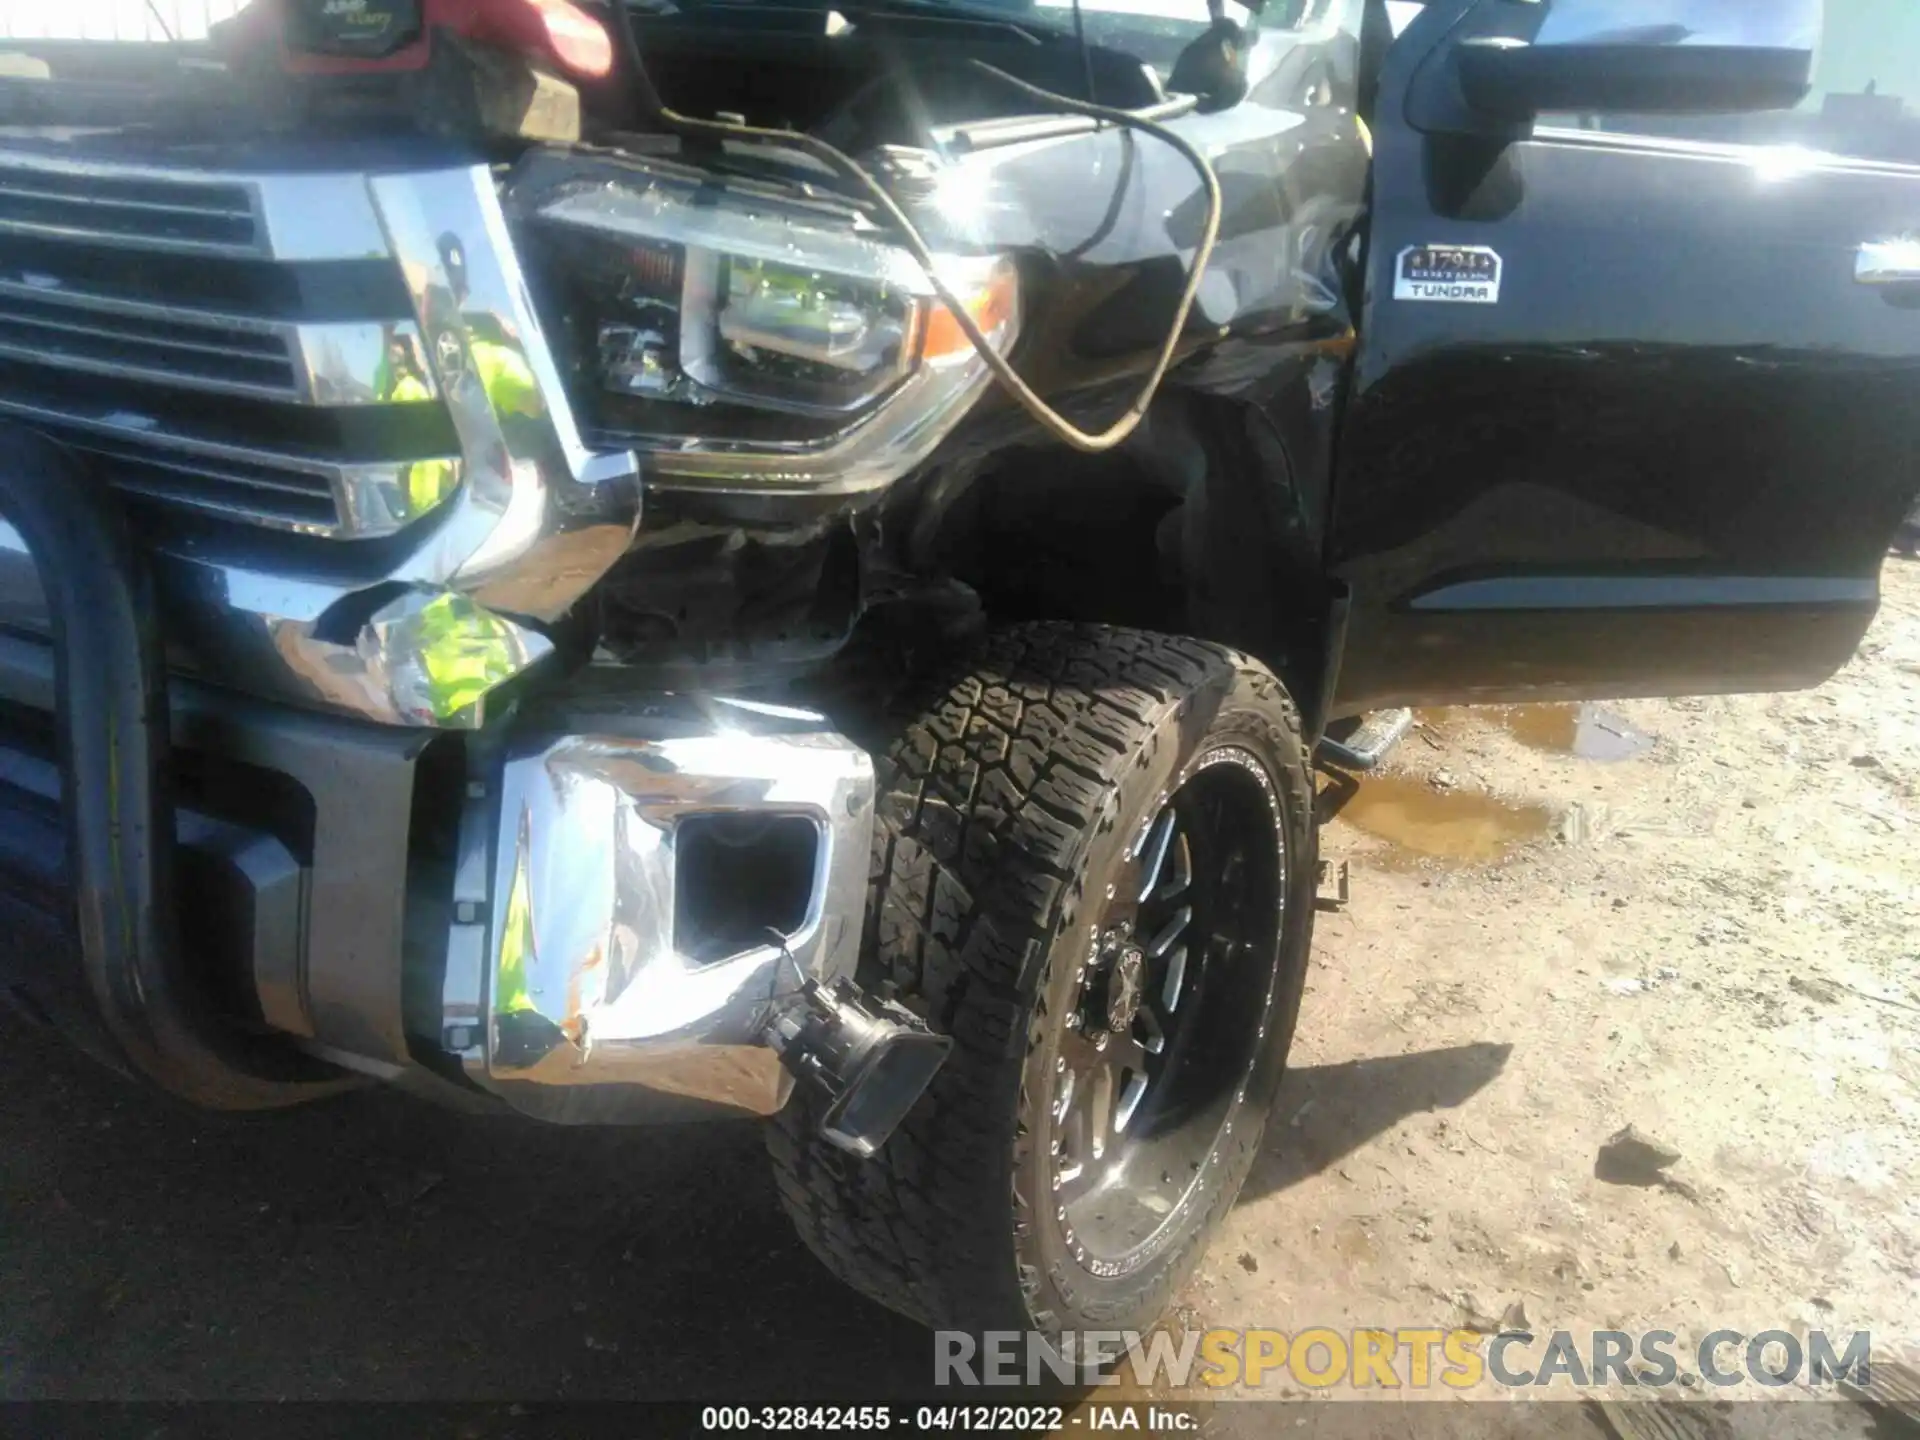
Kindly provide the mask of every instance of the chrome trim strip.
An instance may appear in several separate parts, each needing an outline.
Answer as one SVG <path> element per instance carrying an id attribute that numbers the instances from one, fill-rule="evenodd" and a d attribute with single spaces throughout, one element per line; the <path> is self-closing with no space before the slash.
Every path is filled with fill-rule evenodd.
<path id="1" fill-rule="evenodd" d="M 44 329 L 58 334 L 97 338 L 123 344 L 140 345 L 179 351 L 189 355 L 203 355 L 241 361 L 286 364 L 289 358 L 284 346 L 266 349 L 250 349 L 233 345 L 219 345 L 203 341 L 172 338 L 161 340 L 125 331 L 118 331 L 96 324 L 87 324 L 71 319 L 58 319 L 0 311 L 0 323 L 32 329 Z"/>
<path id="2" fill-rule="evenodd" d="M 30 301 L 159 322 L 266 335 L 278 335 L 289 327 L 265 318 L 125 298 L 82 289 L 50 277 L 46 284 L 0 278 L 0 297 L 13 296 Z"/>
<path id="3" fill-rule="evenodd" d="M 248 515 L 249 522 L 299 532 L 346 538 L 368 538 L 391 534 L 442 504 L 459 489 L 465 462 L 458 455 L 434 455 L 384 462 L 343 463 L 198 439 L 156 428 L 146 417 L 123 411 L 101 416 L 52 409 L 0 396 L 0 414 L 89 436 L 68 440 L 75 448 L 138 465 L 172 471 L 189 480 L 196 476 L 303 495 L 330 494 L 338 517 L 331 526 L 293 522 L 268 514 Z M 435 506 L 416 511 L 406 490 L 410 471 L 416 466 L 445 467 Z M 190 504 L 209 513 L 232 515 L 247 513 L 242 505 L 227 506 L 169 491 L 164 494 L 169 503 Z M 220 467 L 238 465 L 312 479 L 311 487 Z M 126 488 L 141 489 L 137 481 L 115 480 Z"/>
<path id="4" fill-rule="evenodd" d="M 439 396 L 430 371 L 419 370 L 423 393 L 402 400 L 381 392 L 380 380 L 387 344 L 397 340 L 419 355 L 419 333 L 414 322 L 339 322 L 296 324 L 238 321 L 233 330 L 278 339 L 279 351 L 254 350 L 174 337 L 157 337 L 96 325 L 11 313 L 0 302 L 0 325 L 47 331 L 158 351 L 207 356 L 288 369 L 288 384 L 277 385 L 103 358 L 0 339 L 0 355 L 50 367 L 203 391 L 323 406 L 348 406 L 429 403 Z M 138 312 L 161 307 L 123 307 L 90 297 L 75 308 L 147 319 Z M 188 326 L 190 311 L 165 312 L 166 323 Z M 33 298 L 57 305 L 59 292 L 34 292 Z M 0 294 L 19 294 L 22 288 L 0 284 Z"/>
<path id="5" fill-rule="evenodd" d="M 431 371 L 422 365 L 417 372 L 424 394 L 404 401 L 380 392 L 383 360 L 388 343 L 397 342 L 409 348 L 416 358 L 420 355 L 420 332 L 412 319 L 386 323 L 362 322 L 303 324 L 284 327 L 295 368 L 301 401 L 316 406 L 398 405 L 434 402 L 440 395 Z"/>
<path id="6" fill-rule="evenodd" d="M 339 524 L 332 533 L 340 538 L 366 538 L 391 534 L 441 507 L 462 485 L 466 463 L 458 456 L 428 457 L 410 462 L 339 466 L 332 478 Z M 410 474 L 417 466 L 441 468 L 442 479 L 430 504 L 417 510 L 409 488 Z"/>
<path id="7" fill-rule="evenodd" d="M 213 461 L 226 461 L 311 474 L 332 480 L 355 466 L 291 453 L 217 442 L 159 428 L 159 422 L 138 412 L 123 409 L 101 414 L 77 410 L 65 410 L 14 399 L 0 392 L 0 412 L 36 423 L 79 429 L 128 442 L 141 448 L 164 449 Z"/>
<path id="8" fill-rule="evenodd" d="M 300 512 L 295 496 L 286 495 L 280 510 L 272 509 L 275 492 L 263 492 L 251 504 L 244 498 L 224 501 L 169 486 L 164 480 L 152 478 L 121 479 L 114 481 L 114 488 L 126 494 L 147 498 L 171 506 L 266 528 L 280 529 L 296 533 L 327 533 L 327 523 Z M 329 497 L 309 497 L 315 506 L 331 506 Z"/>
<path id="9" fill-rule="evenodd" d="M 55 283 L 39 284 L 0 278 L 0 322 L 67 330 L 112 340 L 248 359 L 290 361 L 300 381 L 299 398 L 316 405 L 415 403 L 378 394 L 378 380 L 387 345 L 396 343 L 406 348 L 415 362 L 414 371 L 429 400 L 439 396 L 432 374 L 424 365 L 419 329 L 414 319 L 395 317 L 390 320 L 292 323 L 225 312 L 128 299 Z M 171 336 L 159 337 L 8 313 L 3 301 L 9 297 L 48 307 L 62 306 L 83 312 L 210 332 L 259 336 L 279 342 L 278 350 L 257 350 Z"/>
<path id="10" fill-rule="evenodd" d="M 1406 603 L 1409 610 L 1431 612 L 1674 609 L 1704 609 L 1731 606 L 1873 606 L 1878 600 L 1877 580 L 1827 576 L 1655 575 L 1585 576 L 1514 575 L 1456 582 L 1412 596 Z"/>
<path id="11" fill-rule="evenodd" d="M 363 539 L 393 534 L 432 509 L 414 510 L 407 482 L 415 465 L 443 468 L 444 484 L 435 488 L 450 491 L 458 485 L 464 463 L 456 457 L 432 457 L 416 462 L 339 466 L 330 475 L 288 470 L 287 474 L 307 474 L 321 483 L 316 489 L 252 474 L 219 469 L 216 462 L 195 462 L 75 442 L 75 449 L 179 475 L 182 485 L 173 488 L 162 481 L 116 475 L 112 483 L 118 488 L 215 515 L 243 518 L 259 526 L 340 539 Z M 330 504 L 335 518 L 325 524 L 298 519 L 236 500 L 192 493 L 195 479 Z"/>
<path id="12" fill-rule="evenodd" d="M 0 219 L 0 231 L 168 253 L 267 259 L 289 262 L 384 258 L 389 253 L 363 175 L 357 173 L 257 174 L 122 164 L 21 150 L 0 152 L 0 200 L 10 193 L 35 201 L 30 178 L 37 172 L 97 184 L 125 182 L 184 191 L 183 204 L 119 200 L 110 195 L 47 194 L 36 202 L 51 206 L 70 205 L 78 212 L 71 223 Z M 182 215 L 250 222 L 253 234 L 248 242 L 226 242 L 150 233 L 96 229 L 79 222 L 89 210 Z M 245 210 L 194 204 L 193 190 L 237 190 L 247 198 Z"/>
<path id="13" fill-rule="evenodd" d="M 1868 159 L 1796 144 L 1760 144 L 1732 141 L 1691 139 L 1621 130 L 1588 129 L 1577 126 L 1535 124 L 1531 138 L 1538 142 L 1631 152 L 1651 152 L 1679 158 L 1742 163 L 1770 176 L 1788 176 L 1810 171 L 1912 175 L 1920 167 L 1906 161 Z"/>
<path id="14" fill-rule="evenodd" d="M 110 378 L 127 379 L 225 395 L 272 400 L 291 400 L 299 397 L 295 386 L 277 386 L 194 375 L 0 341 L 0 358 Z M 271 357 L 251 356 L 253 360 L 275 363 Z"/>
<path id="15" fill-rule="evenodd" d="M 53 204 L 69 204 L 87 209 L 121 210 L 158 215 L 187 215 L 202 218 L 254 222 L 256 218 L 250 205 L 239 208 L 231 208 L 183 203 L 172 204 L 43 189 L 0 181 L 0 196 L 24 199 Z"/>
<path id="16" fill-rule="evenodd" d="M 57 241 L 107 245 L 144 251 L 235 258 L 256 258 L 262 253 L 257 246 L 246 246 L 137 234 L 124 235 L 72 226 L 0 218 L 0 233 Z"/>
<path id="17" fill-rule="evenodd" d="M 289 479 L 270 478 L 231 469 L 222 469 L 215 463 L 201 460 L 189 461 L 169 456 L 142 454 L 136 448 L 77 440 L 69 443 L 76 450 L 147 467 L 169 471 L 188 477 L 200 476 L 227 483 L 242 484 L 273 494 L 282 494 L 309 499 L 331 500 L 332 487 L 325 477 L 298 471 L 283 472 L 289 477 L 305 474 L 309 483 L 301 484 Z"/>
<path id="18" fill-rule="evenodd" d="M 255 176 L 250 179 L 267 257 L 282 262 L 329 261 L 386 258 L 390 253 L 366 176 L 357 173 Z"/>
<path id="19" fill-rule="evenodd" d="M 395 571 L 395 580 L 448 585 L 503 613 L 553 621 L 568 610 L 628 548 L 639 524 L 639 462 L 631 452 L 594 455 L 582 441 L 518 262 L 490 170 L 478 165 L 468 169 L 371 178 L 370 187 L 414 303 L 427 351 L 467 461 L 465 483 L 421 548 Z M 462 263 L 451 274 L 447 258 L 457 252 Z"/>

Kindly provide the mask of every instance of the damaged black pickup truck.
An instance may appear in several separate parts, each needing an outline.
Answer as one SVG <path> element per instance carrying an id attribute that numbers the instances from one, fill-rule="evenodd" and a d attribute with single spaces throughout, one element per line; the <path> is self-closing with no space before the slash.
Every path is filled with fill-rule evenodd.
<path id="1" fill-rule="evenodd" d="M 1901 5 L 1764 5 L 1696 0 L 1270 0 L 1262 14 L 1198 0 L 659 0 L 619 10 L 544 0 L 260 0 L 204 41 L 138 46 L 15 44 L 0 68 L 0 920 L 7 995 L 115 1065 L 202 1106 L 273 1108 L 384 1080 L 430 1098 L 573 1124 L 764 1116 L 777 1183 L 807 1243 L 850 1284 L 929 1325 L 1073 1333 L 1148 1324 L 1196 1262 L 1260 1143 L 1302 998 L 1316 890 L 1313 747 L 1386 706 L 1804 687 L 1847 660 L 1876 609 L 1878 564 L 1920 481 L 1920 145 L 1920 44 Z"/>

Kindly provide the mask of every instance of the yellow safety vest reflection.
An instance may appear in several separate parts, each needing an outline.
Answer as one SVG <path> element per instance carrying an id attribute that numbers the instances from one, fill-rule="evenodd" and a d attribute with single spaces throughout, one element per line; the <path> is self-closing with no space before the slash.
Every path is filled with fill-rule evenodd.
<path id="1" fill-rule="evenodd" d="M 475 612 L 460 598 L 443 594 L 420 611 L 414 637 L 435 715 L 445 720 L 473 704 L 520 668 L 519 657 L 512 653 L 511 642 L 492 618 Z"/>
<path id="2" fill-rule="evenodd" d="M 415 462 L 406 466 L 402 473 L 404 508 L 402 519 L 412 519 L 437 505 L 446 498 L 456 484 L 457 468 L 451 460 L 439 459 Z M 432 399 L 431 393 L 423 380 L 409 370 L 390 370 L 383 366 L 384 373 L 377 389 L 382 400 L 399 403 L 422 402 Z"/>
<path id="3" fill-rule="evenodd" d="M 470 616 L 449 596 L 421 613 L 418 635 L 419 649 L 435 714 L 443 719 L 469 707 L 518 668 L 513 657 L 505 653 L 497 636 L 483 626 L 475 630 Z M 544 412 L 535 378 L 517 347 L 476 338 L 469 343 L 469 361 L 497 417 L 538 417 Z M 404 467 L 402 483 L 406 519 L 416 518 L 442 503 L 457 485 L 458 467 L 450 458 L 416 461 Z M 400 403 L 428 401 L 433 397 L 425 382 L 412 369 L 383 363 L 376 389 L 383 399 Z"/>
<path id="4" fill-rule="evenodd" d="M 519 415 L 536 418 L 544 412 L 534 376 L 517 348 L 477 338 L 468 345 L 471 364 L 497 417 Z M 406 468 L 405 491 L 409 519 L 424 513 L 445 499 L 456 483 L 456 468 L 449 460 L 418 461 Z M 390 398 L 401 402 L 431 398 L 425 386 L 417 377 L 407 373 L 393 386 Z"/>
<path id="5" fill-rule="evenodd" d="M 543 412 L 534 376 L 517 347 L 483 339 L 473 339 L 469 346 L 471 362 L 496 415 L 516 414 L 536 418 Z"/>

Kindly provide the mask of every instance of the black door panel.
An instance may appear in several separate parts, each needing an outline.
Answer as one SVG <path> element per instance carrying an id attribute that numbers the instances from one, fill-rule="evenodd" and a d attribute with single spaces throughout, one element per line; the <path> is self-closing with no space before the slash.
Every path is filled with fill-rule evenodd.
<path id="1" fill-rule="evenodd" d="M 1368 288 L 1331 528 L 1331 564 L 1353 593 L 1340 710 L 1406 701 L 1574 697 L 1793 687 L 1817 682 L 1849 657 L 1873 612 L 1884 548 L 1920 485 L 1920 299 L 1909 287 L 1860 285 L 1854 275 L 1861 245 L 1920 233 L 1920 168 L 1825 159 L 1810 153 L 1543 129 L 1514 142 L 1416 133 L 1404 123 L 1405 86 L 1420 57 L 1397 48 L 1388 58 L 1379 101 Z M 1497 304 L 1394 300 L 1395 258 L 1409 246 L 1488 246 L 1501 257 Z M 1401 41 L 1432 50 L 1447 26 L 1426 15 Z"/>

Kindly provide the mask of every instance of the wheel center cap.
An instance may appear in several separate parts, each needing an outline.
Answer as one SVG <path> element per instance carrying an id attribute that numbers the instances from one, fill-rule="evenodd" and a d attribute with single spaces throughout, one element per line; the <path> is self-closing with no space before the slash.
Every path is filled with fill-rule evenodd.
<path id="1" fill-rule="evenodd" d="M 1130 1030 L 1141 1002 L 1145 960 L 1145 953 L 1138 945 L 1127 944 L 1119 952 L 1115 959 L 1107 997 L 1107 1027 L 1114 1034 L 1125 1034 Z"/>

